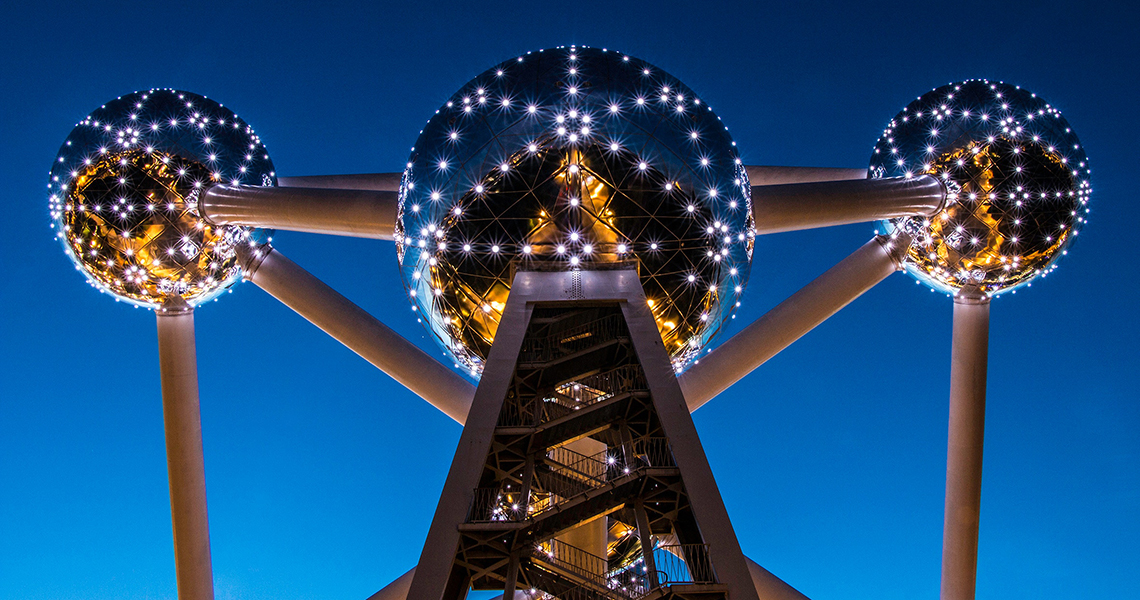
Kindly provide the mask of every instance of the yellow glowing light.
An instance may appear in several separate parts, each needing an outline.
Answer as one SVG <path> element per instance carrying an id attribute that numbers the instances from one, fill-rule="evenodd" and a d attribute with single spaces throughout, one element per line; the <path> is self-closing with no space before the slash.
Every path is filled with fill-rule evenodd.
<path id="1" fill-rule="evenodd" d="M 72 208 L 63 212 L 62 221 L 72 249 L 86 273 L 118 296 L 147 304 L 160 304 L 165 297 L 178 296 L 191 301 L 233 281 L 240 273 L 236 263 L 235 244 L 248 237 L 248 233 L 238 228 L 215 228 L 202 222 L 195 212 L 200 188 L 194 183 L 210 177 L 203 165 L 174 156 L 139 150 L 128 151 L 106 154 L 84 167 L 68 190 L 66 204 Z"/>

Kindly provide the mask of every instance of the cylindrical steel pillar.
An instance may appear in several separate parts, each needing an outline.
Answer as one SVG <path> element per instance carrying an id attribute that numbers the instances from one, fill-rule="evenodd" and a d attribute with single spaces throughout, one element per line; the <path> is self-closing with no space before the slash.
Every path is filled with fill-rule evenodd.
<path id="1" fill-rule="evenodd" d="M 962 292 L 955 298 L 953 320 L 950 398 L 941 593 L 942 600 L 974 600 L 975 590 L 981 492 L 988 349 L 989 299 L 982 294 Z"/>
<path id="2" fill-rule="evenodd" d="M 859 180 L 867 178 L 868 169 L 864 168 L 857 169 L 847 168 L 770 166 L 745 166 L 751 186 L 779 185 L 828 181 Z"/>
<path id="3" fill-rule="evenodd" d="M 244 255 L 245 277 L 406 387 L 460 423 L 464 423 L 475 392 L 474 386 L 343 296 L 272 248 L 258 250 L 260 255 Z M 242 248 L 243 254 L 250 250 Z"/>
<path id="4" fill-rule="evenodd" d="M 172 515 L 174 548 L 179 600 L 210 600 L 214 598 L 202 442 L 193 311 L 180 299 L 157 310 L 158 345 Z"/>
<path id="5" fill-rule="evenodd" d="M 901 236 L 896 240 L 879 235 L 728 340 L 678 378 L 690 410 L 695 410 L 761 365 L 899 268 L 899 257 L 909 243 L 909 239 Z"/>
<path id="6" fill-rule="evenodd" d="M 216 185 L 204 191 L 199 200 L 200 211 L 207 221 L 217 224 L 230 224 L 254 227 L 389 240 L 393 240 L 397 210 L 398 192 L 345 189 L 324 189 L 300 187 L 271 187 Z"/>
<path id="7" fill-rule="evenodd" d="M 917 215 L 933 215 L 943 208 L 946 197 L 946 187 L 936 178 L 928 174 L 916 177 L 756 186 L 752 187 L 753 214 L 757 233 L 766 234 L 832 226 Z"/>

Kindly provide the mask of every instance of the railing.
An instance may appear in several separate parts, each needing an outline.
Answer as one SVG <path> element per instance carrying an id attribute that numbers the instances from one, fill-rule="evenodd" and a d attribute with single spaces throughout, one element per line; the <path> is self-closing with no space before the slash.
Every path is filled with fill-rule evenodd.
<path id="1" fill-rule="evenodd" d="M 649 571 L 643 570 L 639 572 L 631 569 L 627 569 L 618 573 L 611 574 L 607 578 L 609 585 L 613 590 L 619 588 L 627 591 L 635 598 L 639 598 L 660 587 L 665 587 L 669 585 L 667 575 L 658 571 Z"/>
<path id="2" fill-rule="evenodd" d="M 582 583 L 566 592 L 557 595 L 558 600 L 596 600 L 600 597 L 615 600 L 637 600 L 656 588 L 677 584 L 718 584 L 711 562 L 708 544 L 669 545 L 657 547 L 654 552 L 655 571 L 629 568 L 606 572 L 606 560 L 560 540 L 552 539 L 537 545 L 531 556 L 533 561 L 542 565 L 544 569 L 567 580 L 579 579 Z M 547 600 L 554 597 L 548 594 L 542 594 Z"/>
<path id="3" fill-rule="evenodd" d="M 648 578 L 625 574 L 607 576 L 607 561 L 603 558 L 556 539 L 552 539 L 538 545 L 531 557 L 535 562 L 543 563 L 546 570 L 564 577 L 568 573 L 583 582 L 566 593 L 558 594 L 559 600 L 577 600 L 602 597 L 614 600 L 634 600 L 643 596 L 652 589 Z"/>
<path id="4" fill-rule="evenodd" d="M 603 486 L 610 480 L 607 461 L 607 451 L 593 456 L 584 455 L 564 447 L 556 447 L 547 452 L 547 470 L 536 471 L 534 487 L 536 489 L 533 513 L 540 513 L 578 495 Z"/>
<path id="5" fill-rule="evenodd" d="M 574 451 L 564 446 L 558 446 L 547 451 L 546 458 L 556 464 L 551 466 L 552 470 L 566 477 L 596 482 L 599 486 L 606 481 L 606 471 L 608 450 L 589 456 Z"/>
<path id="6" fill-rule="evenodd" d="M 668 439 L 663 437 L 647 437 L 633 440 L 631 444 L 632 450 L 632 455 L 627 461 L 633 469 L 648 467 L 674 467 L 675 463 Z"/>
<path id="7" fill-rule="evenodd" d="M 611 370 L 579 378 L 558 386 L 555 391 L 557 400 L 569 406 L 588 405 L 628 391 L 643 391 L 648 389 L 641 365 L 631 364 L 621 366 Z"/>
<path id="8" fill-rule="evenodd" d="M 660 546 L 654 550 L 653 557 L 657 571 L 661 572 L 671 584 L 680 583 L 718 583 L 712 565 L 707 544 L 686 544 L 678 545 Z"/>
<path id="9" fill-rule="evenodd" d="M 582 549 L 557 539 L 552 539 L 537 545 L 532 558 L 571 573 L 583 580 L 588 580 L 605 588 L 605 576 L 607 565 L 607 560 Z"/>
<path id="10" fill-rule="evenodd" d="M 671 467 L 675 466 L 668 439 L 663 437 L 648 437 L 632 440 L 628 446 L 613 447 L 591 456 L 584 455 L 564 447 L 552 448 L 547 454 L 547 458 L 554 464 L 550 466 L 552 472 L 566 479 L 570 479 L 590 487 L 600 487 L 608 482 L 642 468 L 655 467 Z"/>
<path id="11" fill-rule="evenodd" d="M 593 585 L 583 584 L 555 595 L 544 592 L 539 592 L 535 595 L 530 597 L 534 600 L 630 600 L 625 596 L 616 594 L 606 591 L 596 590 Z"/>
<path id="12" fill-rule="evenodd" d="M 505 493 L 498 487 L 491 487 L 487 488 L 475 488 L 470 511 L 468 517 L 468 522 L 509 521 L 521 521 L 527 518 L 528 503 L 522 501 L 519 493 Z"/>
<path id="13" fill-rule="evenodd" d="M 592 456 L 583 455 L 564 447 L 556 447 L 547 452 L 546 470 L 536 470 L 528 498 L 523 499 L 521 491 L 495 487 L 475 488 L 468 522 L 507 521 L 519 521 L 536 516 L 556 506 L 587 492 L 604 486 L 611 481 L 643 468 L 675 466 L 667 438 L 649 437 L 634 439 L 627 448 L 615 447 Z"/>
<path id="14" fill-rule="evenodd" d="M 572 411 L 604 401 L 621 394 L 629 392 L 647 391 L 648 387 L 640 365 L 624 365 L 607 371 L 587 376 L 561 384 L 550 393 L 520 400 L 510 399 L 506 402 L 499 420 L 499 425 L 509 427 L 520 426 L 536 426 L 564 416 Z"/>
<path id="15" fill-rule="evenodd" d="M 498 427 L 536 427 L 548 419 L 544 418 L 544 404 L 541 397 L 534 396 L 527 398 L 509 398 L 505 401 L 497 423 Z"/>
<path id="16" fill-rule="evenodd" d="M 605 484 L 595 480 L 581 479 L 565 477 L 556 472 L 535 473 L 536 492 L 533 501 L 535 512 L 540 513 L 579 495 L 600 487 Z"/>
<path id="17" fill-rule="evenodd" d="M 528 338 L 524 340 L 519 359 L 519 363 L 542 363 L 589 348 L 603 342 L 612 340 L 617 338 L 624 322 L 620 314 L 613 314 L 593 321 L 559 330 L 541 338 Z"/>

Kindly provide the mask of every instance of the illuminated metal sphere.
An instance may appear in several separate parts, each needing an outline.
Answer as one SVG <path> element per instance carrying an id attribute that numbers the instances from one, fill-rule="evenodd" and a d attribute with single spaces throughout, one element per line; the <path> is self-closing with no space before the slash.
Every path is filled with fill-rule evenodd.
<path id="1" fill-rule="evenodd" d="M 947 207 L 935 217 L 900 218 L 885 223 L 888 232 L 905 231 L 913 240 L 905 260 L 907 271 L 936 290 L 954 293 L 969 285 L 991 295 L 1016 288 L 1051 271 L 1086 221 L 1090 191 L 1088 160 L 1080 142 L 1058 110 L 1030 92 L 1008 84 L 974 80 L 936 88 L 911 103 L 892 120 L 877 143 L 870 161 L 870 175 L 875 178 L 931 174 L 946 182 L 950 193 Z"/>
<path id="2" fill-rule="evenodd" d="M 748 275 L 754 239 L 749 183 L 727 129 L 699 96 L 664 70 L 616 51 L 573 46 L 532 52 L 503 62 L 468 82 L 435 113 L 420 134 L 404 175 L 395 235 L 404 284 L 425 325 L 460 365 L 477 375 L 481 370 L 508 295 L 513 266 L 568 269 L 621 261 L 636 261 L 645 292 L 675 366 L 680 369 L 710 342 L 735 307 Z"/>
<path id="3" fill-rule="evenodd" d="M 69 256 L 95 287 L 138 305 L 157 308 L 167 297 L 181 297 L 192 306 L 211 299 L 241 278 L 234 247 L 241 243 L 260 244 L 262 235 L 246 227 L 213 225 L 201 219 L 197 204 L 198 195 L 214 183 L 276 186 L 275 171 L 266 149 L 249 125 L 215 101 L 188 92 L 163 89 L 138 92 L 108 102 L 83 119 L 65 140 L 51 171 L 49 185 L 51 223 Z"/>

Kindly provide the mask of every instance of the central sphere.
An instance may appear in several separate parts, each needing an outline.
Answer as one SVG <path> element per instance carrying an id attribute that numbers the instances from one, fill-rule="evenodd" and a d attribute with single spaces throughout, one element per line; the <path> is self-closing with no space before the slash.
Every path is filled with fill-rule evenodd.
<path id="1" fill-rule="evenodd" d="M 747 281 L 755 236 L 748 179 L 726 127 L 692 90 L 661 69 L 620 52 L 573 46 L 534 52 L 501 63 L 464 85 L 427 123 L 415 145 L 402 181 L 395 237 L 403 281 L 420 319 L 459 366 L 478 376 L 493 341 L 509 293 L 513 268 L 590 269 L 601 263 L 635 262 L 651 309 L 678 372 L 704 349 L 730 316 Z"/>

